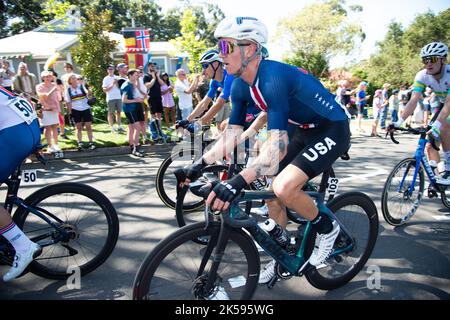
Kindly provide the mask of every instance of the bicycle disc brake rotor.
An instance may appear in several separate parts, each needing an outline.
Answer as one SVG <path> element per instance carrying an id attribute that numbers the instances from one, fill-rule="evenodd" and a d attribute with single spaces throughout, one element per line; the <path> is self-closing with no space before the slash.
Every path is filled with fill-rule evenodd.
<path id="1" fill-rule="evenodd" d="M 62 224 L 61 227 L 62 228 L 68 233 L 68 237 L 67 238 L 62 240 L 61 243 L 62 244 L 67 245 L 71 240 L 75 240 L 79 239 L 80 234 L 77 227 L 75 225 L 69 224 Z"/>

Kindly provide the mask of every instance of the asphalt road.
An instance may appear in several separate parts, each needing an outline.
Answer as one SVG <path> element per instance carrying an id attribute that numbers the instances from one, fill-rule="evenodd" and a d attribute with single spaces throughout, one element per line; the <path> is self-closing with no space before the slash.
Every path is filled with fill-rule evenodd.
<path id="1" fill-rule="evenodd" d="M 331 291 L 321 291 L 314 288 L 302 277 L 279 282 L 271 291 L 261 285 L 255 294 L 254 299 L 275 300 L 317 300 L 328 299 L 363 300 L 382 299 L 393 300 L 416 299 L 450 299 L 450 214 L 437 199 L 425 198 L 417 213 L 406 226 L 394 228 L 383 221 L 380 206 L 381 191 L 388 173 L 400 159 L 411 156 L 416 146 L 416 137 L 409 135 L 399 135 L 400 145 L 395 145 L 387 140 L 354 134 L 352 141 L 351 160 L 346 162 L 338 161 L 335 166 L 336 175 L 341 178 L 339 193 L 358 190 L 367 193 L 376 203 L 380 220 L 379 238 L 373 253 L 365 268 L 347 286 Z M 0 283 L 0 299 L 78 299 L 125 300 L 130 299 L 134 276 L 143 258 L 163 237 L 176 230 L 174 212 L 163 205 L 156 193 L 154 186 L 155 175 L 162 160 L 170 149 L 156 148 L 158 152 L 150 152 L 146 158 L 136 158 L 130 155 L 105 155 L 97 157 L 59 160 L 51 162 L 45 167 L 39 164 L 30 164 L 26 168 L 38 168 L 38 184 L 21 188 L 20 192 L 23 197 L 40 187 L 55 182 L 70 181 L 86 183 L 98 189 L 108 196 L 118 212 L 120 223 L 120 233 L 116 248 L 111 256 L 100 268 L 81 279 L 81 289 L 68 289 L 66 282 L 43 279 L 30 273 L 10 283 Z M 379 284 L 374 288 L 370 286 L 372 270 L 380 270 Z M 0 275 L 7 271 L 6 266 L 0 266 Z M 0 190 L 0 197 L 4 197 L 5 191 L 3 186 Z"/>

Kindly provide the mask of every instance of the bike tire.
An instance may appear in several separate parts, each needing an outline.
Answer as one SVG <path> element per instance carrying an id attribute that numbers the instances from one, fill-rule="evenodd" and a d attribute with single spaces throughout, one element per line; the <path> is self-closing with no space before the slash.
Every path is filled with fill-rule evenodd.
<path id="1" fill-rule="evenodd" d="M 145 258 L 141 264 L 135 277 L 133 285 L 133 300 L 182 299 L 191 299 L 195 298 L 192 293 L 194 286 L 205 273 L 207 274 L 208 265 L 201 276 L 197 277 L 198 270 L 202 256 L 202 252 L 206 252 L 206 245 L 192 241 L 201 237 L 209 238 L 220 231 L 220 222 L 212 222 L 206 229 L 203 221 L 198 223 L 191 224 L 179 229 L 160 242 Z M 225 280 L 219 284 L 224 287 L 230 299 L 251 299 L 257 286 L 260 268 L 259 254 L 251 238 L 241 230 L 232 230 L 218 270 L 218 278 Z M 240 281 L 243 286 L 233 288 L 230 284 L 230 280 Z M 207 260 L 211 261 L 210 255 Z"/>
<path id="2" fill-rule="evenodd" d="M 404 170 L 408 169 L 408 174 L 404 181 L 412 181 L 412 179 L 416 165 L 416 159 L 412 158 L 406 158 L 399 162 L 390 173 L 384 185 L 382 193 L 381 202 L 382 213 L 386 222 L 394 226 L 398 226 L 407 222 L 417 210 L 421 202 L 423 197 L 425 180 L 422 165 L 420 168 L 418 174 L 418 192 L 412 197 L 405 198 L 405 192 L 409 187 L 411 183 L 404 183 L 403 188 L 400 193 L 397 191 L 398 185 L 395 180 L 403 181 Z M 402 175 L 397 176 L 398 172 Z"/>
<path id="3" fill-rule="evenodd" d="M 346 284 L 358 274 L 369 258 L 372 252 L 377 240 L 379 224 L 377 210 L 373 201 L 365 194 L 358 192 L 350 192 L 338 196 L 328 203 L 327 206 L 334 213 L 341 224 L 347 229 L 351 236 L 351 239 L 345 236 L 342 230 L 335 243 L 335 249 L 341 248 L 346 245 L 352 240 L 354 241 L 354 250 L 339 255 L 339 259 L 333 257 L 326 260 L 326 267 L 320 268 L 311 268 L 305 275 L 310 284 L 319 289 L 324 290 L 333 290 Z M 309 257 L 313 249 L 315 242 L 316 234 L 311 232 L 307 241 L 306 257 Z M 363 226 L 367 230 L 361 230 Z"/>
<path id="4" fill-rule="evenodd" d="M 172 172 L 179 167 L 177 167 L 174 169 L 170 169 L 171 166 L 178 164 L 174 161 L 177 157 L 182 158 L 185 153 L 183 149 L 178 152 L 172 154 L 163 161 L 158 169 L 155 181 L 156 190 L 159 197 L 168 208 L 175 209 L 176 205 L 176 191 L 177 185 L 176 179 Z M 204 205 L 204 199 L 197 197 L 190 193 L 192 198 L 189 203 L 182 204 L 185 211 L 192 211 L 196 210 Z M 193 160 L 195 158 L 195 154 L 194 149 L 189 149 Z"/>
<path id="5" fill-rule="evenodd" d="M 87 185 L 76 183 L 58 183 L 39 189 L 24 200 L 27 205 L 36 208 L 42 208 L 52 214 L 44 214 L 54 222 L 57 222 L 51 215 L 53 215 L 62 220 L 66 230 L 70 230 L 71 238 L 67 244 L 60 242 L 44 247 L 41 255 L 30 264 L 30 271 L 37 275 L 47 278 L 59 280 L 66 279 L 78 268 L 81 276 L 88 274 L 104 263 L 111 254 L 117 242 L 119 233 L 119 222 L 116 211 L 107 197 L 99 191 Z M 32 240 L 46 232 L 51 232 L 50 241 L 56 234 L 56 230 L 43 220 L 20 206 L 14 213 L 14 221 L 25 233 Z M 75 255 L 63 259 L 60 255 L 68 255 L 69 249 L 62 245 L 66 245 L 78 251 Z M 94 250 L 91 245 L 98 249 Z M 93 223 L 88 225 L 89 221 Z"/>

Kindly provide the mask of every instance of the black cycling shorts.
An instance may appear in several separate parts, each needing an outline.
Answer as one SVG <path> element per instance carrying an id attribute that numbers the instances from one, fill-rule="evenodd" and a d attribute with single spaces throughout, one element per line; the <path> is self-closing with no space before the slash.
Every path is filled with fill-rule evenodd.
<path id="1" fill-rule="evenodd" d="M 290 164 L 294 165 L 306 173 L 310 179 L 311 179 L 331 167 L 336 160 L 350 148 L 350 133 L 349 120 L 335 122 L 327 121 L 320 124 L 318 128 L 308 129 L 302 129 L 297 127 L 289 143 L 286 156 L 281 160 L 278 173 L 282 171 L 286 166 Z"/>
<path id="2" fill-rule="evenodd" d="M 144 114 L 142 104 L 138 104 L 140 105 L 128 112 L 125 112 L 125 114 L 129 124 L 134 124 L 132 123 L 140 122 L 144 121 Z"/>
<path id="3" fill-rule="evenodd" d="M 84 123 L 93 121 L 93 118 L 92 113 L 90 108 L 82 111 L 80 111 L 72 109 L 72 115 L 75 123 L 79 123 L 83 122 Z"/>

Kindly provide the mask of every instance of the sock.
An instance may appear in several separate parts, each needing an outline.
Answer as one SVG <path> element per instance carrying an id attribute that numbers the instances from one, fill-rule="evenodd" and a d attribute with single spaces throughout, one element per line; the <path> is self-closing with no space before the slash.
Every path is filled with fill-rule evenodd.
<path id="1" fill-rule="evenodd" d="M 332 231 L 333 227 L 331 219 L 325 214 L 319 211 L 319 213 L 316 218 L 311 221 L 311 222 L 317 233 L 322 234 L 326 234 Z"/>
<path id="2" fill-rule="evenodd" d="M 0 230 L 0 235 L 4 236 L 11 244 L 17 252 L 21 253 L 25 252 L 29 249 L 32 242 L 15 224 L 16 223 L 12 222 L 9 225 L 1 229 Z"/>

